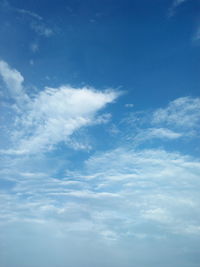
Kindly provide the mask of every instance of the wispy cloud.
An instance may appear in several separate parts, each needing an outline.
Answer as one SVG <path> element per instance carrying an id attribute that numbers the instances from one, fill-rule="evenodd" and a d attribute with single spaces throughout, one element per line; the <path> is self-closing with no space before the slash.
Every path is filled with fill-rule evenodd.
<path id="1" fill-rule="evenodd" d="M 56 89 L 50 88 L 46 88 L 46 90 L 39 94 L 30 105 L 30 109 L 22 116 L 21 121 L 23 130 L 19 132 L 24 137 L 20 144 L 20 150 L 23 152 L 30 152 L 34 153 L 46 149 L 51 149 L 53 146 L 62 141 L 67 142 L 68 137 L 81 127 L 90 125 L 96 122 L 95 113 L 107 104 L 112 102 L 117 96 L 114 92 L 98 92 L 91 88 L 76 89 L 69 86 L 64 86 Z"/>
<path id="2" fill-rule="evenodd" d="M 175 132 L 169 129 L 161 128 L 153 128 L 151 129 L 152 128 L 148 129 L 147 136 L 149 135 L 151 139 L 151 137 L 159 138 L 174 139 L 179 138 L 182 134 Z"/>
<path id="3" fill-rule="evenodd" d="M 133 140 L 134 144 L 138 144 L 137 145 L 150 141 L 151 141 L 155 139 L 166 140 L 174 140 L 179 138 L 183 136 L 183 134 L 178 132 L 173 131 L 167 128 L 158 128 L 154 127 L 156 128 L 148 128 L 139 130 L 137 134 L 134 136 Z"/>
<path id="4" fill-rule="evenodd" d="M 199 127 L 200 123 L 200 98 L 183 97 L 175 100 L 169 103 L 169 104 L 166 108 L 162 108 L 155 111 L 153 115 L 153 123 L 157 124 L 162 123 L 171 126 L 189 128 L 194 128 Z"/>
<path id="5" fill-rule="evenodd" d="M 199 182 L 200 162 L 195 158 L 178 153 L 155 149 L 138 151 L 118 147 L 117 149 L 93 155 L 86 161 L 83 169 L 58 179 L 44 173 L 29 173 L 11 170 L 16 177 L 13 181 L 12 190 L 1 193 L 1 203 L 2 207 L 0 212 L 1 224 L 29 221 L 33 223 L 40 223 L 48 225 L 54 222 L 62 226 L 60 230 L 64 237 L 66 232 L 95 234 L 95 239 L 112 240 L 123 240 L 128 236 L 132 236 L 136 233 L 144 238 L 159 237 L 161 231 L 163 236 L 168 235 L 174 235 L 187 236 L 200 235 L 198 224 L 200 218 L 198 214 L 200 204 L 199 191 Z M 4 172 L 4 180 L 11 175 Z M 147 223 L 151 229 L 146 228 Z"/>
<path id="6" fill-rule="evenodd" d="M 134 106 L 134 104 L 125 104 L 125 107 L 128 108 L 133 108 Z"/>
<path id="7" fill-rule="evenodd" d="M 113 125 L 110 129 L 110 134 L 115 133 L 118 137 L 123 136 L 124 142 L 130 143 L 136 147 L 143 145 L 148 145 L 152 147 L 158 146 L 160 145 L 164 146 L 174 141 L 184 142 L 185 138 L 189 141 L 199 137 L 200 123 L 200 99 L 197 97 L 181 97 L 172 101 L 165 107 L 147 111 L 133 111 L 126 113 L 125 117 L 117 124 L 115 125 L 114 132 L 112 131 Z"/>
<path id="8" fill-rule="evenodd" d="M 6 2 L 6 6 L 11 10 L 21 15 L 24 15 L 24 17 L 30 26 L 30 27 L 37 35 L 42 36 L 47 38 L 53 35 L 54 35 L 55 31 L 49 26 L 47 24 L 44 20 L 43 17 L 36 13 L 30 10 L 19 8 L 12 6 L 7 0 Z"/>
<path id="9" fill-rule="evenodd" d="M 14 8 L 15 11 L 21 14 L 27 15 L 32 17 L 32 18 L 36 19 L 40 21 L 44 19 L 39 15 L 34 12 L 27 10 L 18 8 Z"/>
<path id="10" fill-rule="evenodd" d="M 35 53 L 36 52 L 39 50 L 39 44 L 37 42 L 33 42 L 32 44 L 31 42 L 30 49 L 31 51 Z"/>
<path id="11" fill-rule="evenodd" d="M 176 11 L 177 8 L 184 3 L 190 0 L 174 0 L 170 8 L 169 9 L 168 13 L 169 17 L 171 17 L 175 15 Z"/>
<path id="12" fill-rule="evenodd" d="M 31 23 L 31 26 L 32 30 L 36 31 L 34 32 L 41 36 L 47 37 L 47 38 L 52 36 L 54 33 L 54 32 L 51 28 L 46 26 L 45 24 L 40 22 L 41 23 L 39 23 L 35 21 Z"/>
<path id="13" fill-rule="evenodd" d="M 200 234 L 197 226 L 198 218 L 196 211 L 200 204 L 197 192 L 199 181 L 200 164 L 198 160 L 189 156 L 173 152 L 169 152 L 164 149 L 129 149 L 124 146 L 105 152 L 97 153 L 85 161 L 83 168 L 76 171 L 65 170 L 64 175 L 58 179 L 53 177 L 50 173 L 30 171 L 32 163 L 27 155 L 16 159 L 14 154 L 30 154 L 34 157 L 38 157 L 44 151 L 48 151 L 61 142 L 67 142 L 71 135 L 82 127 L 99 123 L 104 123 L 110 115 L 98 117 L 97 113 L 109 103 L 113 102 L 119 94 L 111 90 L 105 91 L 98 91 L 90 87 L 76 88 L 68 86 L 63 86 L 56 88 L 46 88 L 34 97 L 28 97 L 25 92 L 23 76 L 16 70 L 11 68 L 7 63 L 1 61 L 1 75 L 14 100 L 16 95 L 22 97 L 26 96 L 27 100 L 15 123 L 16 128 L 14 138 L 18 144 L 6 151 L 10 164 L 6 163 L 6 157 L 2 162 L 3 187 L 2 204 L 7 209 L 1 208 L 1 221 L 29 221 L 47 224 L 47 219 L 61 223 L 74 231 L 88 231 L 91 225 L 94 232 L 98 233 L 100 238 L 114 241 L 137 232 L 137 236 L 149 236 L 143 224 L 153 222 L 156 228 L 150 230 L 155 236 L 159 236 L 158 229 L 162 228 L 165 233 L 187 235 Z M 171 140 L 180 138 L 183 132 L 176 132 L 171 129 L 171 125 L 184 129 L 199 126 L 199 110 L 200 102 L 199 98 L 184 97 L 173 101 L 165 108 L 161 108 L 149 114 L 151 119 L 148 126 L 139 134 L 143 142 L 154 138 Z M 188 217 L 188 207 L 192 207 L 194 211 Z M 28 171 L 21 170 L 29 163 Z M 84 204 L 80 205 L 79 200 L 84 200 Z M 169 128 L 159 127 L 166 124 Z M 136 225 L 141 225 L 138 232 Z M 8 198 L 11 205 L 7 206 Z M 140 116 L 146 116 L 143 111 Z M 85 209 L 85 215 L 80 211 Z M 135 216 L 129 213 L 131 209 Z M 136 228 L 132 228 L 134 224 Z"/>
<path id="14" fill-rule="evenodd" d="M 95 156 L 88 160 L 87 167 L 94 173 L 97 169 L 100 175 L 95 178 L 101 185 L 101 190 L 106 190 L 114 188 L 120 192 L 121 197 L 125 198 L 127 205 L 131 205 L 135 210 L 134 214 L 138 217 L 138 221 L 142 218 L 154 221 L 162 225 L 172 232 L 178 232 L 183 234 L 187 234 L 186 229 L 192 225 L 197 225 L 199 219 L 198 215 L 195 220 L 195 212 L 190 218 L 186 215 L 187 211 L 186 206 L 191 207 L 195 210 L 200 204 L 195 187 L 199 188 L 198 175 L 200 168 L 200 162 L 191 157 L 185 156 L 178 153 L 170 153 L 163 150 L 145 150 L 135 151 L 119 149 Z M 182 211 L 178 214 L 176 212 L 177 208 Z M 177 207 L 173 205 L 175 198 Z M 187 198 L 184 192 L 185 189 L 187 192 Z M 117 162 L 115 159 L 117 154 Z M 180 192 L 181 187 L 183 191 Z"/>
<path id="15" fill-rule="evenodd" d="M 193 40 L 195 41 L 199 41 L 200 39 L 200 27 L 199 25 L 198 29 L 197 29 L 195 34 L 194 35 Z"/>
<path id="16" fill-rule="evenodd" d="M 17 262 L 21 258 L 20 251 L 25 251 L 27 247 L 27 238 L 32 247 L 36 239 L 39 244 L 49 242 L 48 249 L 42 249 L 42 253 L 46 258 L 49 252 L 55 250 L 54 245 L 59 250 L 70 248 L 75 244 L 73 252 L 76 256 L 78 243 L 78 251 L 88 254 L 84 247 L 86 242 L 92 243 L 98 256 L 97 248 L 101 247 L 106 248 L 104 254 L 111 248 L 119 249 L 119 254 L 124 250 L 123 258 L 132 259 L 131 263 L 137 263 L 136 256 L 142 251 L 150 251 L 145 247 L 148 242 L 157 244 L 155 258 L 164 242 L 170 242 L 171 246 L 177 247 L 177 239 L 184 243 L 186 248 L 190 249 L 192 245 L 188 246 L 188 239 L 193 241 L 200 237 L 199 216 L 200 199 L 199 194 L 200 181 L 199 183 L 200 164 L 199 159 L 179 152 L 168 151 L 163 144 L 163 140 L 173 141 L 179 139 L 192 129 L 199 129 L 199 98 L 185 97 L 174 100 L 166 106 L 150 112 L 134 112 L 118 124 L 116 134 L 126 130 L 124 125 L 128 124 L 127 134 L 137 137 L 142 144 L 155 139 L 160 141 L 158 146 L 154 145 L 149 149 L 138 146 L 135 150 L 132 142 L 124 142 L 124 134 L 120 135 L 121 141 L 115 144 L 113 149 L 86 153 L 85 159 L 80 159 L 79 152 L 73 151 L 78 160 L 74 165 L 66 151 L 60 155 L 58 149 L 47 153 L 60 144 L 67 144 L 74 133 L 84 127 L 94 125 L 98 123 L 110 123 L 111 113 L 99 113 L 106 105 L 115 101 L 119 95 L 118 91 L 110 90 L 100 91 L 90 87 L 76 88 L 67 85 L 54 88 L 46 87 L 39 93 L 29 96 L 24 85 L 24 79 L 21 73 L 2 61 L 0 72 L 6 87 L 14 101 L 19 98 L 27 98 L 24 102 L 18 102 L 19 112 L 14 116 L 15 120 L 10 131 L 13 142 L 8 149 L 1 151 L 0 174 L 0 215 L 1 237 L 2 242 L 9 245 L 0 250 L 0 257 L 4 258 L 3 251 L 16 250 L 15 237 L 20 244 L 20 250 L 13 261 Z M 64 263 L 57 261 L 53 258 L 49 266 L 64 266 L 70 261 L 64 257 L 65 253 L 61 253 Z M 98 258 L 99 267 L 108 264 Z M 82 266 L 83 261 L 77 264 L 72 258 L 73 266 Z M 185 259 L 185 249 L 179 254 Z M 34 264 L 39 267 L 40 259 Z M 186 267 L 188 263 L 180 265 Z M 152 254 L 146 258 L 151 259 Z M 63 152 L 66 146 L 62 146 Z"/>
<path id="17" fill-rule="evenodd" d="M 17 71 L 10 68 L 8 64 L 2 61 L 0 67 L 0 72 L 7 87 L 10 91 L 12 97 L 27 100 L 26 104 L 20 105 L 23 111 L 16 119 L 16 124 L 15 126 L 17 130 L 12 133 L 16 140 L 14 141 L 18 144 L 13 151 L 13 149 L 4 153 L 15 153 L 19 154 L 28 153 L 36 153 L 51 149 L 59 142 L 67 142 L 69 137 L 79 128 L 97 123 L 104 123 L 108 116 L 95 117 L 96 113 L 103 108 L 107 104 L 113 102 L 117 97 L 119 93 L 112 91 L 97 91 L 93 88 L 83 87 L 85 88 L 75 88 L 68 86 L 62 86 L 58 88 L 46 88 L 32 99 L 27 96 L 23 87 L 24 77 Z"/>
<path id="18" fill-rule="evenodd" d="M 15 98 L 17 101 L 17 102 L 25 100 L 28 98 L 24 91 L 23 86 L 24 79 L 20 72 L 15 69 L 12 69 L 6 62 L 2 61 L 0 61 L 0 74 L 9 91 L 11 97 Z"/>

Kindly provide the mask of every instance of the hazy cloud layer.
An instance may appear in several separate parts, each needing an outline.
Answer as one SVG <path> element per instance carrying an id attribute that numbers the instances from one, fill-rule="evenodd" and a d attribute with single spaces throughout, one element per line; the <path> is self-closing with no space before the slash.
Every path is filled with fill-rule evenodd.
<path id="1" fill-rule="evenodd" d="M 199 210 L 200 206 L 200 163 L 199 158 L 166 148 L 165 141 L 172 143 L 189 141 L 199 137 L 200 103 L 199 98 L 185 97 L 177 98 L 164 107 L 155 110 L 137 112 L 133 110 L 114 123 L 110 112 L 100 113 L 103 108 L 117 100 L 120 93 L 112 89 L 100 91 L 90 87 L 76 88 L 66 85 L 55 88 L 47 87 L 34 95 L 28 95 L 22 74 L 11 67 L 5 61 L 0 62 L 0 73 L 4 84 L 3 88 L 9 92 L 9 96 L 2 95 L 6 110 L 13 119 L 7 122 L 7 130 L 8 148 L 1 149 L 0 194 L 0 235 L 1 239 L 0 262 L 2 266 L 26 267 L 31 256 L 30 267 L 57 266 L 61 267 L 70 266 L 113 266 L 121 267 L 121 262 L 126 267 L 139 266 L 144 267 L 162 263 L 161 267 L 197 267 L 199 254 L 200 222 Z M 84 128 L 88 129 L 88 139 L 90 139 L 89 126 L 94 129 L 97 124 L 105 127 L 107 131 L 102 130 L 100 135 L 104 135 L 104 142 L 107 137 L 112 144 L 112 148 L 105 148 L 98 151 L 92 150 L 81 155 L 78 145 L 73 146 L 70 139 L 73 134 Z M 110 127 L 116 129 L 111 134 Z M 198 259 L 191 263 L 191 258 Z M 141 146 L 148 144 L 146 148 Z"/>
<path id="2" fill-rule="evenodd" d="M 126 266 L 130 266 L 134 263 L 144 266 L 156 257 L 159 261 L 163 259 L 168 262 L 167 255 L 171 255 L 177 265 L 176 255 L 177 251 L 172 254 L 167 244 L 174 248 L 181 242 L 185 249 L 178 250 L 182 259 L 182 266 L 190 266 L 186 255 L 191 255 L 191 249 L 194 249 L 193 245 L 187 243 L 188 237 L 195 245 L 195 240 L 200 236 L 199 217 L 198 212 L 200 204 L 199 191 L 199 185 L 200 162 L 193 158 L 176 153 L 169 153 L 163 150 L 144 150 L 136 151 L 119 148 L 115 150 L 93 156 L 86 161 L 84 169 L 78 172 L 67 172 L 65 177 L 57 179 L 48 174 L 35 172 L 31 173 L 20 172 L 18 163 L 17 168 L 5 171 L 3 176 L 10 186 L 9 190 L 5 188 L 1 191 L 1 228 L 8 241 L 4 246 L 9 251 L 15 248 L 9 243 L 16 239 L 21 244 L 17 254 L 10 261 L 20 262 L 21 253 L 26 251 L 27 243 L 32 243 L 31 247 L 39 257 L 32 266 L 42 266 L 42 261 L 46 262 L 47 253 L 57 247 L 61 256 L 51 261 L 48 266 L 54 266 L 55 262 L 64 267 L 64 263 L 82 265 L 81 260 L 76 263 L 75 248 L 85 265 L 89 256 L 80 256 L 89 253 L 87 245 L 84 249 L 84 244 L 92 242 L 95 256 L 93 260 L 94 264 L 110 264 L 105 260 L 101 260 L 101 255 L 98 251 L 99 247 L 106 250 L 113 264 L 114 260 L 111 251 L 122 251 L 114 257 L 127 257 Z M 44 239 L 49 242 L 48 248 L 43 248 L 43 254 L 38 254 L 37 244 L 41 244 L 42 248 L 46 243 Z M 155 251 L 149 252 L 151 242 L 159 254 L 159 257 Z M 72 248 L 65 253 L 61 253 L 63 247 Z M 146 256 L 143 261 L 140 254 L 142 249 Z M 27 159 L 21 159 L 22 165 L 27 163 Z M 30 233 L 26 236 L 25 229 Z M 2 255 L 2 261 L 6 255 Z"/>

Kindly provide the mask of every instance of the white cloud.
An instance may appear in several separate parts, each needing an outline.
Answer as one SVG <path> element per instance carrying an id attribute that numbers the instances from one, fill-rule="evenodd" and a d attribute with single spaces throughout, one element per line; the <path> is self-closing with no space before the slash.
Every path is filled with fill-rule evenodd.
<path id="1" fill-rule="evenodd" d="M 86 87 L 80 88 L 73 88 L 69 86 L 62 86 L 58 88 L 46 88 L 33 98 L 28 98 L 24 91 L 23 84 L 24 78 L 17 70 L 11 69 L 6 62 L 0 61 L 0 73 L 10 92 L 13 97 L 18 100 L 26 100 L 26 103 L 21 104 L 21 112 L 16 119 L 15 126 L 16 130 L 12 131 L 12 135 L 17 146 L 8 149 L 5 153 L 23 154 L 24 153 L 36 153 L 45 151 L 53 148 L 58 142 L 67 142 L 70 136 L 77 130 L 84 126 L 107 122 L 110 118 L 110 114 L 106 114 L 99 116 L 95 116 L 97 112 L 113 101 L 118 97 L 119 93 L 112 91 L 96 91 L 95 89 Z"/>
<path id="2" fill-rule="evenodd" d="M 12 69 L 6 62 L 2 61 L 0 61 L 0 74 L 10 93 L 10 96 L 15 98 L 17 101 L 21 101 L 22 100 L 27 99 L 27 95 L 24 93 L 23 86 L 24 79 L 20 72 L 15 69 Z"/>
<path id="3" fill-rule="evenodd" d="M 163 139 L 161 138 L 172 139 L 176 139 L 182 136 L 182 134 L 178 133 L 166 128 L 151 128 L 153 129 L 149 129 L 149 134 L 151 139 L 151 137 L 154 138 L 159 138 Z M 147 134 L 148 136 L 148 133 Z"/>
<path id="4" fill-rule="evenodd" d="M 199 216 L 195 216 L 200 204 L 200 199 L 198 196 L 199 184 L 200 162 L 191 157 L 185 156 L 178 153 L 170 153 L 163 150 L 142 150 L 138 151 L 130 150 L 119 149 L 95 156 L 89 159 L 87 165 L 93 174 L 96 170 L 100 174 L 93 178 L 98 184 L 102 184 L 101 190 L 115 190 L 121 197 L 123 205 L 124 211 L 120 210 L 122 214 L 126 213 L 126 215 L 132 223 L 135 219 L 139 224 L 146 221 L 153 221 L 159 227 L 164 227 L 162 231 L 167 232 L 183 234 L 189 234 L 183 229 L 192 225 L 198 224 Z M 132 218 L 127 215 L 131 209 L 134 216 Z M 125 202 L 127 206 L 125 208 Z"/>
<path id="5" fill-rule="evenodd" d="M 169 178 L 175 176 L 179 177 L 178 173 L 179 171 L 183 172 L 180 179 L 183 181 L 193 174 L 196 175 L 200 169 L 200 163 L 191 157 L 185 156 L 178 153 L 170 153 L 164 150 L 157 150 L 153 149 L 149 150 L 128 150 L 121 148 L 102 154 L 91 157 L 87 162 L 88 168 L 92 171 L 98 170 L 100 177 L 102 170 L 105 175 L 105 181 L 125 180 L 125 183 L 127 179 L 133 181 L 139 179 L 138 182 L 143 178 L 150 182 L 152 182 L 158 179 L 166 179 L 169 183 L 174 181 Z M 94 180 L 98 177 L 94 176 Z M 198 174 L 195 178 L 198 179 Z"/>
<path id="6" fill-rule="evenodd" d="M 194 128 L 199 127 L 200 123 L 200 98 L 184 97 L 175 100 L 169 103 L 169 105 L 165 108 L 161 108 L 155 111 L 153 115 L 153 123 L 158 124 L 162 123 L 168 125 L 177 127 Z"/>
<path id="7" fill-rule="evenodd" d="M 0 178 L 1 187 L 0 194 L 0 218 L 1 234 L 5 233 L 5 239 L 12 244 L 20 243 L 21 253 L 26 256 L 27 238 L 29 238 L 32 247 L 36 239 L 39 245 L 44 240 L 50 243 L 63 244 L 58 248 L 65 248 L 74 242 L 77 252 L 81 252 L 82 248 L 77 250 L 77 243 L 83 242 L 84 246 L 88 241 L 97 247 L 97 244 L 112 248 L 112 251 L 120 250 L 130 251 L 124 256 L 131 264 L 137 262 L 130 259 L 134 250 L 138 254 L 147 243 L 156 243 L 159 249 L 163 244 L 163 240 L 176 247 L 176 240 L 186 240 L 185 245 L 189 250 L 192 245 L 188 243 L 188 236 L 191 241 L 199 237 L 199 213 L 200 201 L 199 192 L 200 184 L 199 180 L 200 166 L 199 159 L 179 153 L 169 152 L 163 149 L 130 149 L 130 143 L 125 146 L 123 142 L 118 148 L 94 154 L 88 153 L 89 159 L 83 162 L 76 151 L 77 160 L 74 172 L 68 157 L 61 155 L 57 152 L 50 155 L 39 153 L 55 147 L 59 142 L 68 142 L 71 135 L 82 127 L 99 123 L 106 123 L 110 118 L 110 114 L 99 114 L 100 110 L 116 99 L 119 94 L 111 90 L 105 91 L 98 91 L 90 87 L 74 88 L 67 86 L 62 86 L 57 88 L 46 88 L 35 96 L 28 99 L 16 121 L 15 139 L 17 143 L 16 147 L 11 146 L 10 155 L 2 156 Z M 145 123 L 141 124 L 145 133 L 150 139 L 155 138 L 171 140 L 181 137 L 183 133 L 172 129 L 176 124 L 176 127 L 197 127 L 197 116 L 199 108 L 199 100 L 192 98 L 181 98 L 170 103 L 167 107 L 153 112 L 153 124 L 150 119 L 145 129 Z M 18 88 L 20 95 L 24 94 L 23 80 L 21 77 Z M 53 263 L 49 266 L 65 266 L 69 261 L 65 259 L 65 263 L 61 264 Z M 11 245 L 0 250 L 1 259 L 3 254 Z M 147 257 L 148 263 L 140 266 L 148 266 L 151 257 Z M 177 118 L 184 120 L 180 126 Z M 19 157 L 12 153 L 24 154 Z M 109 262 L 101 265 L 110 266 Z M 82 264 L 72 264 L 76 266 L 82 266 Z M 180 256 L 185 256 L 185 250 Z M 189 117 L 192 122 L 188 125 Z M 13 72 L 7 64 L 7 68 Z M 150 112 L 148 119 L 152 117 Z M 145 116 L 144 111 L 141 116 Z"/>
<path id="8" fill-rule="evenodd" d="M 46 226 L 53 221 L 63 226 L 62 235 L 65 235 L 65 228 L 69 232 L 95 232 L 100 238 L 106 239 L 120 240 L 127 236 L 137 235 L 146 238 L 150 236 L 159 236 L 161 230 L 163 235 L 170 235 L 192 236 L 199 233 L 198 223 L 200 218 L 198 214 L 200 204 L 199 191 L 199 184 L 200 163 L 197 159 L 177 153 L 172 153 L 162 150 L 142 150 L 138 151 L 119 148 L 91 157 L 86 163 L 85 168 L 62 179 L 56 179 L 46 174 L 40 173 L 18 173 L 10 193 L 1 194 L 1 207 L 0 211 L 1 225 L 8 222 L 30 220 L 30 222 L 43 221 Z M 93 226 L 88 228 L 85 224 Z M 145 224 L 150 225 L 147 229 Z"/>
<path id="9" fill-rule="evenodd" d="M 95 123 L 102 123 L 102 119 L 95 118 L 95 114 L 107 104 L 113 102 L 116 98 L 118 94 L 111 91 L 104 92 L 96 91 L 91 88 L 82 88 L 78 89 L 67 86 L 63 86 L 57 89 L 51 88 L 47 88 L 37 96 L 33 101 L 29 103 L 29 108 L 26 112 L 20 119 L 20 129 L 19 133 L 22 137 L 19 147 L 20 153 L 34 153 L 50 149 L 55 145 L 61 141 L 66 142 L 73 133 L 81 127 L 91 125 Z"/>
<path id="10" fill-rule="evenodd" d="M 21 14 L 24 14 L 30 16 L 35 19 L 39 20 L 40 21 L 44 19 L 39 15 L 34 12 L 28 10 L 17 8 L 13 8 L 15 11 Z"/>
<path id="11" fill-rule="evenodd" d="M 41 16 L 36 13 L 32 11 L 20 8 L 18 8 L 12 7 L 8 2 L 9 7 L 14 11 L 21 14 L 26 15 L 27 15 L 27 18 L 31 19 L 29 20 L 31 29 L 37 34 L 44 37 L 49 37 L 53 35 L 55 33 L 53 29 L 52 29 L 48 26 L 46 26 L 46 24 Z"/>
<path id="12" fill-rule="evenodd" d="M 138 145 L 147 141 L 154 140 L 154 139 L 167 140 L 174 140 L 179 138 L 183 136 L 183 134 L 178 132 L 173 131 L 167 128 L 149 128 L 145 129 L 141 129 L 138 134 L 137 134 L 133 137 L 134 145 Z"/>
<path id="13" fill-rule="evenodd" d="M 40 172 L 31 172 L 28 165 L 29 172 L 20 172 L 13 168 L 20 167 L 9 159 L 9 172 L 4 171 L 0 174 L 6 179 L 13 177 L 12 186 L 10 190 L 1 185 L 0 199 L 0 224 L 2 232 L 6 233 L 6 240 L 12 243 L 23 239 L 20 243 L 20 247 L 27 246 L 27 237 L 33 242 L 31 235 L 40 244 L 42 240 L 54 240 L 50 243 L 62 243 L 61 248 L 65 247 L 64 256 L 66 253 L 66 247 L 72 243 L 76 244 L 76 252 L 80 250 L 77 246 L 81 241 L 85 244 L 92 242 L 92 246 L 99 244 L 104 247 L 111 247 L 114 252 L 118 248 L 128 251 L 125 258 L 131 259 L 130 256 L 135 250 L 137 255 L 145 243 L 149 243 L 147 251 L 155 242 L 158 248 L 169 241 L 171 254 L 171 246 L 177 247 L 176 239 L 184 245 L 185 249 L 191 249 L 194 241 L 198 239 L 200 234 L 199 227 L 199 211 L 200 203 L 199 190 L 200 184 L 199 180 L 200 164 L 198 159 L 178 153 L 171 153 L 164 150 L 134 150 L 121 147 L 115 150 L 99 153 L 90 157 L 83 169 L 76 170 L 63 177 L 59 174 L 59 178 L 54 178 L 54 175 Z M 19 159 L 24 169 L 27 164 L 27 156 Z M 185 251 L 178 250 L 179 255 L 185 257 Z M 0 254 L 8 249 L 4 247 Z M 35 158 L 32 156 L 29 163 Z M 153 255 L 156 260 L 158 255 Z M 29 235 L 24 238 L 28 231 Z M 130 260 L 131 264 L 136 261 Z M 165 244 L 164 248 L 166 255 L 166 249 Z"/>
<path id="14" fill-rule="evenodd" d="M 165 222 L 163 223 L 169 222 L 171 221 L 171 217 L 166 210 L 160 207 L 158 208 L 154 208 L 148 209 L 144 211 L 142 216 L 146 219 L 148 219 L 152 220 L 156 222 L 156 221 L 160 223 L 161 223 Z"/>
<path id="15" fill-rule="evenodd" d="M 119 137 L 123 136 L 123 139 L 127 142 L 131 143 L 135 147 L 142 145 L 158 146 L 162 145 L 163 146 L 167 145 L 168 143 L 162 141 L 171 141 L 179 139 L 180 142 L 184 142 L 186 138 L 191 141 L 194 138 L 198 138 L 200 129 L 200 98 L 196 97 L 180 97 L 170 102 L 166 107 L 160 108 L 154 110 L 146 111 L 141 111 L 129 112 L 116 126 L 117 131 L 115 133 Z"/>

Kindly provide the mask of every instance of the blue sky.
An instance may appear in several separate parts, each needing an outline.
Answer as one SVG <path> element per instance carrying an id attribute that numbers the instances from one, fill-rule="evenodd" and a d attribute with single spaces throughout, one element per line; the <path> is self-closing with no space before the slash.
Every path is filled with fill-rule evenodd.
<path id="1" fill-rule="evenodd" d="M 198 267 L 200 260 L 200 194 L 200 80 L 199 76 L 200 62 L 200 0 L 126 0 L 46 1 L 2 0 L 0 4 L 0 97 L 1 101 L 0 112 L 1 137 L 0 142 L 0 266 L 5 267 L 103 267 Z"/>

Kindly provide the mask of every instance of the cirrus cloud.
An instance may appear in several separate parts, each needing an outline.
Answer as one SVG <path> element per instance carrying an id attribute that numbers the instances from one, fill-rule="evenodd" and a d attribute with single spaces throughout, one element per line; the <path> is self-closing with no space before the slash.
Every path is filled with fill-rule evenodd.
<path id="1" fill-rule="evenodd" d="M 0 73 L 11 95 L 15 99 L 26 99 L 26 103 L 20 103 L 21 113 L 15 118 L 15 129 L 12 133 L 13 138 L 13 142 L 18 143 L 11 149 L 6 152 L 18 154 L 43 152 L 51 149 L 60 142 L 67 142 L 69 137 L 77 130 L 82 127 L 104 122 L 102 115 L 98 118 L 97 113 L 109 103 L 113 102 L 119 95 L 119 93 L 112 90 L 103 91 L 99 91 L 89 87 L 78 88 L 74 88 L 70 86 L 63 86 L 56 88 L 49 88 L 47 87 L 37 95 L 35 97 L 29 98 L 25 92 L 23 85 L 24 78 L 17 70 L 10 68 L 6 62 L 1 61 L 0 68 Z"/>

